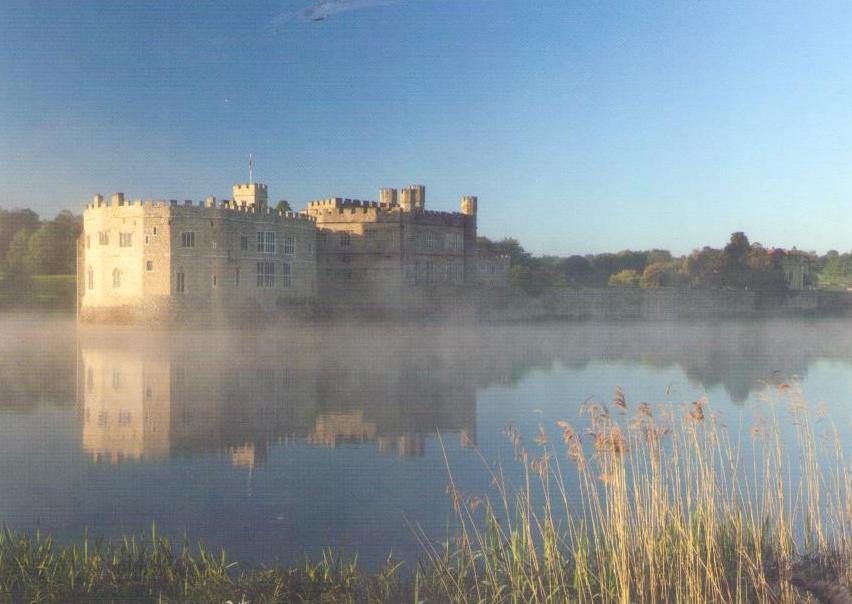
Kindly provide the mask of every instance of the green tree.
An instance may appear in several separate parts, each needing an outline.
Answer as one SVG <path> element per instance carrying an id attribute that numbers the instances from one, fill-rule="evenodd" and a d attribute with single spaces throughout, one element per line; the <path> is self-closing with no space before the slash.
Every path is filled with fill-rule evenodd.
<path id="1" fill-rule="evenodd" d="M 31 230 L 26 228 L 20 230 L 15 234 L 10 243 L 5 256 L 5 270 L 10 273 L 17 274 L 22 274 L 26 272 L 25 265 L 25 260 L 29 252 L 29 240 L 32 234 Z"/>
<path id="2" fill-rule="evenodd" d="M 846 289 L 852 286 L 852 253 L 830 255 L 826 260 L 824 268 L 817 274 L 817 283 L 820 288 L 840 289 Z"/>
<path id="3" fill-rule="evenodd" d="M 31 210 L 27 209 L 18 209 L 8 210 L 0 209 L 0 261 L 3 260 L 9 248 L 13 238 L 20 230 L 25 229 L 31 232 L 36 230 L 39 225 L 39 218 L 37 214 Z"/>
<path id="4" fill-rule="evenodd" d="M 637 271 L 628 269 L 625 269 L 610 276 L 607 284 L 611 287 L 638 287 L 640 284 L 640 277 Z"/>
<path id="5" fill-rule="evenodd" d="M 292 210 L 290 203 L 286 200 L 279 200 L 276 207 L 276 211 L 281 212 L 291 212 Z"/>

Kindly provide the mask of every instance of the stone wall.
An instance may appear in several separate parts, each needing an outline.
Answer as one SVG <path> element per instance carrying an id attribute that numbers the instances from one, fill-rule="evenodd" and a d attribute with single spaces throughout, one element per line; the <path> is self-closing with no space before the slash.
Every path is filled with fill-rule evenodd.
<path id="1" fill-rule="evenodd" d="M 763 298 L 750 291 L 712 289 L 662 288 L 644 289 L 622 288 L 590 288 L 586 289 L 554 288 L 537 297 L 532 297 L 517 289 L 479 292 L 479 318 L 488 321 L 522 321 L 556 319 L 579 320 L 693 320 L 725 318 L 753 318 L 765 316 L 793 315 L 842 314 L 852 308 L 852 295 L 842 292 L 823 292 L 812 290 L 790 292 L 778 298 Z"/>

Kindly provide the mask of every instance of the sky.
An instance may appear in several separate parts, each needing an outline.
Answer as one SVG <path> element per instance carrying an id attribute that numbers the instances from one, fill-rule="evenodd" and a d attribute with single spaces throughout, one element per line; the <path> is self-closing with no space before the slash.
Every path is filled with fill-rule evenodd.
<path id="1" fill-rule="evenodd" d="M 228 198 L 233 183 L 247 181 L 248 153 L 255 154 L 255 180 L 268 183 L 271 200 L 286 199 L 299 209 L 312 199 L 336 196 L 376 200 L 379 187 L 425 183 L 427 208 L 457 212 L 461 195 L 479 195 L 479 232 L 492 238 L 515 237 L 531 252 L 565 255 L 657 247 L 683 253 L 707 245 L 722 247 L 734 230 L 766 245 L 819 251 L 852 250 L 852 2 L 794 2 L 495 0 L 262 0 L 257 2 L 4 0 L 0 6 L 0 207 L 30 207 L 46 218 L 65 208 L 79 213 L 93 194 L 123 191 L 129 198 L 178 199 Z"/>

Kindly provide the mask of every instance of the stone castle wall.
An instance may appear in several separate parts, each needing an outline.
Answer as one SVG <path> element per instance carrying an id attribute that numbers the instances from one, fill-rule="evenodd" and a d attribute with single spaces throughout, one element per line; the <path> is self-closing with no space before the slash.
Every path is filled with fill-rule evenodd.
<path id="1" fill-rule="evenodd" d="M 239 314 L 258 310 L 269 313 L 291 306 L 312 303 L 316 297 L 316 241 L 313 219 L 292 213 L 281 214 L 262 208 L 216 205 L 212 197 L 198 206 L 192 203 L 127 201 L 117 194 L 108 204 L 98 197 L 84 211 L 84 232 L 81 240 L 78 279 L 81 283 L 79 313 L 81 320 L 133 321 L 150 319 L 167 321 L 204 313 L 211 318 L 231 319 Z M 258 287 L 258 262 L 272 268 L 273 277 L 268 286 Z M 274 248 L 258 251 L 258 231 L 274 233 Z"/>
<path id="2" fill-rule="evenodd" d="M 738 290 L 673 288 L 592 288 L 584 289 L 554 288 L 537 297 L 532 297 L 517 289 L 480 290 L 478 312 L 480 319 L 496 321 L 573 320 L 657 320 L 662 321 L 748 318 L 785 315 L 835 314 L 848 312 L 852 306 L 852 297 L 843 292 L 834 294 L 814 290 L 792 291 L 780 297 L 760 297 L 755 292 Z"/>

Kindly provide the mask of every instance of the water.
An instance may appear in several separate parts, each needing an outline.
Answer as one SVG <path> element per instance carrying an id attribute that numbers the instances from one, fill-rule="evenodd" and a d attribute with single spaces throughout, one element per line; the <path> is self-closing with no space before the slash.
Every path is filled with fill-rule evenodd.
<path id="1" fill-rule="evenodd" d="M 764 387 L 798 376 L 811 403 L 824 403 L 841 432 L 845 453 L 852 457 L 852 322 L 839 320 L 736 322 L 695 325 L 669 323 L 551 324 L 478 326 L 319 326 L 246 331 L 159 333 L 135 329 L 78 328 L 66 318 L 10 316 L 0 320 L 0 521 L 11 529 L 48 532 L 63 540 L 147 532 L 155 521 L 162 532 L 223 548 L 246 562 L 289 561 L 327 545 L 341 546 L 373 565 L 390 552 L 400 558 L 415 559 L 421 552 L 410 527 L 416 525 L 440 539 L 452 515 L 447 494 L 448 466 L 461 489 L 474 495 L 491 492 L 480 456 L 505 463 L 512 479 L 511 447 L 502 431 L 510 423 L 531 438 L 540 424 L 556 435 L 556 420 L 576 421 L 578 404 L 590 397 L 609 402 L 616 385 L 623 387 L 629 401 L 692 401 L 705 394 L 733 427 L 759 402 Z"/>

